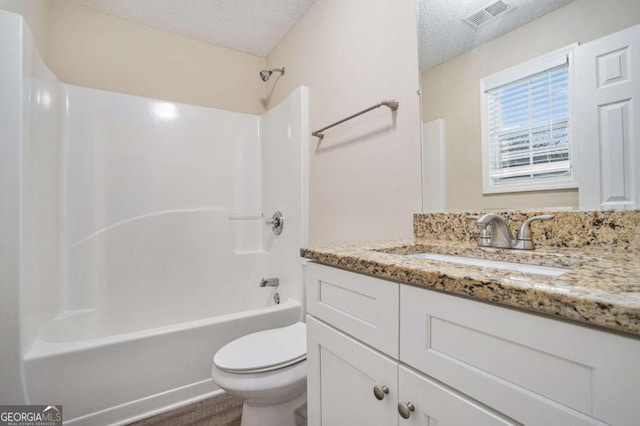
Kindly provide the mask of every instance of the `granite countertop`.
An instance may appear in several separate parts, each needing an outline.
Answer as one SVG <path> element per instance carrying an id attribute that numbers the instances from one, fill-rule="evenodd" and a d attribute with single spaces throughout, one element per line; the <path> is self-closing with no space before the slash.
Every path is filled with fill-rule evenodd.
<path id="1" fill-rule="evenodd" d="M 379 242 L 301 249 L 301 256 L 316 262 L 374 276 L 527 310 L 629 333 L 640 335 L 640 251 L 627 247 L 623 250 L 590 246 L 580 247 L 556 247 L 542 246 L 532 251 L 483 248 L 470 241 L 431 239 L 417 237 L 409 240 Z M 570 270 L 559 276 L 550 276 L 533 273 L 524 273 L 485 267 L 469 266 L 441 261 L 413 258 L 403 255 L 418 252 L 426 252 L 565 268 Z"/>

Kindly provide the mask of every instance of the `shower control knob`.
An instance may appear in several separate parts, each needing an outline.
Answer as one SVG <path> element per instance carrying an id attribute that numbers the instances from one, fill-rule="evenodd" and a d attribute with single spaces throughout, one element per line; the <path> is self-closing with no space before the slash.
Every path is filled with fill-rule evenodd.
<path id="1" fill-rule="evenodd" d="M 398 410 L 401 417 L 405 419 L 409 419 L 411 415 L 412 412 L 415 411 L 415 406 L 410 402 L 402 402 L 398 404 Z"/>
<path id="2" fill-rule="evenodd" d="M 271 219 L 266 220 L 265 223 L 266 225 L 270 225 L 272 228 L 273 233 L 276 235 L 280 235 L 282 232 L 284 225 L 284 218 L 283 214 L 279 211 L 275 211 L 272 216 Z"/>
<path id="3" fill-rule="evenodd" d="M 387 386 L 381 385 L 376 385 L 373 389 L 374 396 L 379 400 L 383 400 L 385 396 L 385 395 L 389 393 L 389 390 Z"/>

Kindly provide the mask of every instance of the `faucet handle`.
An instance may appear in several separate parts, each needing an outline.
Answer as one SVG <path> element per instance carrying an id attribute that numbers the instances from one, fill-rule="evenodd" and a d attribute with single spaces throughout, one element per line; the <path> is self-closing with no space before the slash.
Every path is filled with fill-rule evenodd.
<path id="1" fill-rule="evenodd" d="M 534 216 L 528 219 L 520 226 L 516 239 L 518 244 L 523 246 L 521 248 L 528 249 L 534 249 L 531 234 L 530 224 L 534 221 L 550 220 L 554 218 L 554 215 L 540 215 L 538 216 Z"/>
<path id="2" fill-rule="evenodd" d="M 526 220 L 521 226 L 518 232 L 517 239 L 531 239 L 531 235 L 530 224 L 534 221 L 550 220 L 554 218 L 554 215 L 540 215 L 538 216 L 534 216 Z"/>
<path id="3" fill-rule="evenodd" d="M 484 224 L 478 222 L 479 216 L 472 215 L 468 215 L 465 217 L 467 220 L 474 221 L 475 226 L 477 226 L 480 233 L 478 243 L 480 247 L 486 247 L 490 246 L 491 242 L 492 233 L 491 232 L 491 228 Z"/>

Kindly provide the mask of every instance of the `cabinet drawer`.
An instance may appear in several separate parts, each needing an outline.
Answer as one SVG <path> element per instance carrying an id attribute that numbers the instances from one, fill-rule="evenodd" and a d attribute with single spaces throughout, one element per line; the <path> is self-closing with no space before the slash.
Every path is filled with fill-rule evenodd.
<path id="1" fill-rule="evenodd" d="M 309 262 L 305 268 L 306 299 L 308 313 L 341 330 L 367 344 L 395 358 L 398 358 L 399 326 L 399 284 L 352 272 Z"/>
<path id="2" fill-rule="evenodd" d="M 617 425 L 637 425 L 640 418 L 640 406 L 636 401 L 640 388 L 640 340 L 593 329 L 583 326 L 454 296 L 408 286 L 401 286 L 401 315 L 400 360 L 526 425 L 545 424 L 601 424 L 598 420 Z"/>

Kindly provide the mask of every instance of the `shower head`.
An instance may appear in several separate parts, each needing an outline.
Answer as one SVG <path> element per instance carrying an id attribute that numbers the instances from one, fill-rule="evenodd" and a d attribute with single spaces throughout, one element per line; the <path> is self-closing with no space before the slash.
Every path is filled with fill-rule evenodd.
<path id="1" fill-rule="evenodd" d="M 265 83 L 270 78 L 273 72 L 280 72 L 283 76 L 285 72 L 285 68 L 284 67 L 282 68 L 274 68 L 270 70 L 264 70 L 260 71 L 260 77 Z"/>
<path id="2" fill-rule="evenodd" d="M 266 82 L 270 77 L 272 73 L 272 71 L 265 70 L 261 70 L 263 71 L 260 71 L 260 76 L 262 80 Z"/>

